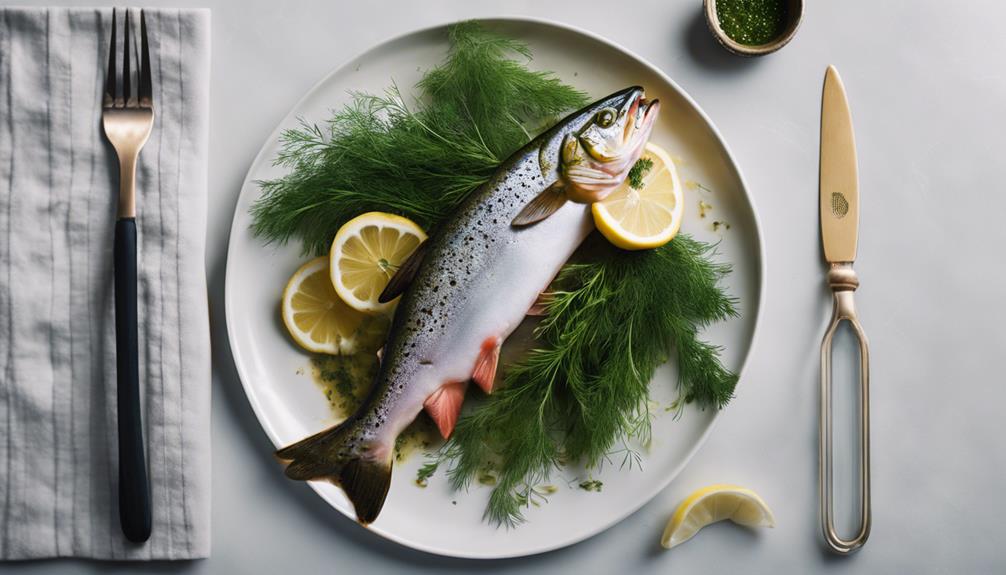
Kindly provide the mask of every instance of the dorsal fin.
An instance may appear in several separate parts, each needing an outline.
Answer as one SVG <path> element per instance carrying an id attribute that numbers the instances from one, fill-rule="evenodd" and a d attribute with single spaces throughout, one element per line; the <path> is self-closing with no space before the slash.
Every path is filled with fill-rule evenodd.
<path id="1" fill-rule="evenodd" d="M 403 293 L 411 283 L 417 273 L 426 251 L 427 242 L 425 241 L 418 245 L 411 255 L 404 261 L 396 272 L 390 279 L 378 299 L 379 303 L 387 303 L 394 299 Z"/>
<path id="2" fill-rule="evenodd" d="M 547 188 L 530 201 L 512 220 L 511 225 L 515 227 L 522 227 L 533 224 L 545 219 L 560 209 L 567 201 L 564 186 L 560 179 Z"/>

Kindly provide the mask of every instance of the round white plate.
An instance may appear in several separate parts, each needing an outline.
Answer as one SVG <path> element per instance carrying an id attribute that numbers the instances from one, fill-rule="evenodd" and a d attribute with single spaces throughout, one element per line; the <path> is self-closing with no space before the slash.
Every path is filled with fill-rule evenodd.
<path id="1" fill-rule="evenodd" d="M 349 99 L 349 91 L 380 93 L 393 81 L 407 93 L 425 71 L 443 60 L 447 46 L 447 26 L 417 31 L 388 41 L 339 67 L 307 93 L 269 137 L 251 167 L 242 188 L 231 230 L 227 267 L 225 304 L 231 348 L 244 388 L 262 426 L 277 447 L 291 443 L 334 423 L 326 400 L 310 376 L 309 359 L 287 336 L 278 313 L 280 295 L 287 279 L 302 262 L 297 245 L 267 247 L 250 233 L 249 207 L 261 193 L 257 181 L 282 176 L 283 170 L 272 165 L 281 131 L 298 125 L 298 118 L 322 123 Z M 493 558 L 529 555 L 573 544 L 608 528 L 650 500 L 678 474 L 709 433 L 717 412 L 686 408 L 680 419 L 664 409 L 675 399 L 675 369 L 669 364 L 660 369 L 651 385 L 654 415 L 652 444 L 642 452 L 641 468 L 620 469 L 620 454 L 591 477 L 603 481 L 602 492 L 589 492 L 576 487 L 586 476 L 573 469 L 551 479 L 557 490 L 545 503 L 527 509 L 527 522 L 515 529 L 495 528 L 481 520 L 489 489 L 478 485 L 465 493 L 452 493 L 441 472 L 423 490 L 414 484 L 415 473 L 423 458 L 417 455 L 396 466 L 390 493 L 380 517 L 368 528 L 384 537 L 427 552 L 460 557 Z M 635 83 L 645 87 L 648 97 L 658 97 L 664 104 L 651 138 L 678 158 L 683 181 L 697 181 L 713 192 L 687 189 L 684 231 L 703 241 L 719 242 L 719 258 L 734 265 L 725 287 L 739 299 L 740 318 L 712 326 L 703 337 L 724 347 L 723 362 L 739 373 L 749 352 L 758 319 L 763 281 L 763 257 L 757 217 L 741 176 L 717 130 L 699 108 L 670 78 L 632 53 L 597 36 L 564 25 L 524 19 L 486 21 L 488 27 L 525 42 L 534 50 L 533 68 L 554 71 L 564 80 L 599 97 Z M 352 519 L 353 509 L 338 487 L 327 483 L 311 482 L 323 500 Z M 714 208 L 704 220 L 697 215 L 700 198 Z M 728 221 L 730 229 L 712 230 L 712 220 Z M 271 462 L 273 455 L 263 452 L 263 460 Z"/>

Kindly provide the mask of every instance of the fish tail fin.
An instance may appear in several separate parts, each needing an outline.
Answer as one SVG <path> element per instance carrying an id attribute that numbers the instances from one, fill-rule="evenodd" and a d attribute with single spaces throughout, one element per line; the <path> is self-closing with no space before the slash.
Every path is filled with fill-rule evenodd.
<path id="1" fill-rule="evenodd" d="M 362 458 L 356 458 L 348 461 L 342 470 L 339 482 L 348 497 L 353 504 L 359 521 L 365 525 L 373 522 L 379 514 L 386 499 L 390 486 L 392 470 L 391 462 L 380 462 Z"/>
<path id="2" fill-rule="evenodd" d="M 390 486 L 392 467 L 391 450 L 388 450 L 388 457 L 372 457 L 385 450 L 365 450 L 353 445 L 357 436 L 357 428 L 351 420 L 320 432 L 305 439 L 276 451 L 276 457 L 287 464 L 285 471 L 287 477 L 297 480 L 327 480 L 341 487 L 353 505 L 359 522 L 366 525 L 373 522 L 381 511 Z"/>

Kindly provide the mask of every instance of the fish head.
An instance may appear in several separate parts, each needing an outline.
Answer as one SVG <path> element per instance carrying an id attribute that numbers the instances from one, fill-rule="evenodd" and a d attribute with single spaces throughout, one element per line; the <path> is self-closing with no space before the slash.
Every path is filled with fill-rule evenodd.
<path id="1" fill-rule="evenodd" d="M 578 112 L 571 123 L 577 127 L 565 133 L 560 150 L 560 173 L 566 186 L 566 194 L 569 199 L 583 203 L 590 203 L 601 200 L 623 183 L 632 167 L 641 155 L 659 111 L 659 100 L 646 100 L 644 89 L 635 86 L 618 92 L 600 100 Z"/>

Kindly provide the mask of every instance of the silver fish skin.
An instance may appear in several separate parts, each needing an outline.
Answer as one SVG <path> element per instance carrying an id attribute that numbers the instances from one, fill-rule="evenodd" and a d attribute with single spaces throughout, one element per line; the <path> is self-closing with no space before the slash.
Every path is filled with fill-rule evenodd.
<path id="1" fill-rule="evenodd" d="M 621 179 L 639 156 L 657 113 L 656 101 L 646 102 L 642 88 L 632 87 L 610 95 L 565 118 L 507 159 L 489 181 L 469 196 L 422 247 L 422 261 L 397 307 L 376 380 L 363 406 L 345 422 L 278 451 L 277 456 L 288 463 L 285 474 L 294 479 L 327 479 L 341 485 L 355 508 L 359 521 L 366 524 L 377 518 L 389 487 L 395 440 L 425 406 L 446 438 L 454 427 L 468 382 L 474 379 L 490 393 L 500 345 L 520 323 L 537 298 L 594 227 L 589 204 L 568 201 L 542 221 L 520 228 L 510 223 L 526 205 L 555 184 L 563 185 L 572 163 L 617 166 L 607 175 Z"/>

